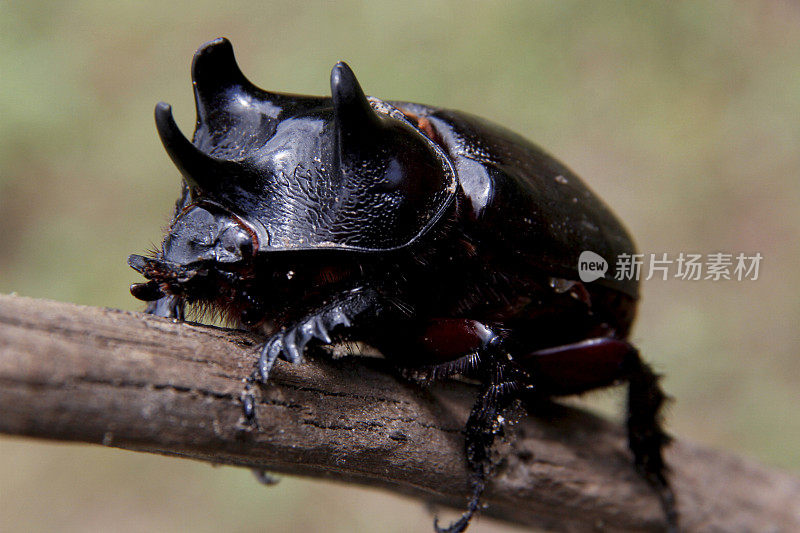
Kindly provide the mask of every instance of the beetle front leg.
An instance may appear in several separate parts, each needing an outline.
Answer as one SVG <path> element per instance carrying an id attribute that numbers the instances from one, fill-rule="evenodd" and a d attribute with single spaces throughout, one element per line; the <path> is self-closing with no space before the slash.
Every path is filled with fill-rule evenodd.
<path id="1" fill-rule="evenodd" d="M 169 295 L 157 300 L 148 302 L 144 313 L 161 317 L 174 319 L 181 321 L 185 321 L 185 300 L 180 296 Z"/>
<path id="2" fill-rule="evenodd" d="M 294 364 L 301 362 L 305 347 L 314 340 L 322 344 L 331 344 L 334 338 L 351 333 L 356 329 L 365 328 L 376 325 L 380 322 L 406 315 L 409 311 L 407 307 L 371 288 L 359 287 L 341 293 L 322 306 L 295 323 L 273 334 L 260 349 L 256 368 L 250 376 L 241 397 L 244 426 L 259 428 L 256 413 L 256 401 L 252 391 L 253 384 L 257 382 L 267 383 L 271 369 L 278 358 L 282 358 Z"/>
<path id="3" fill-rule="evenodd" d="M 294 324 L 273 334 L 261 349 L 256 371 L 258 380 L 265 384 L 276 359 L 281 358 L 295 364 L 302 361 L 303 351 L 309 342 L 317 341 L 323 344 L 332 344 L 332 334 L 342 334 L 353 328 L 361 328 L 375 322 L 401 312 L 399 307 L 392 304 L 391 300 L 374 289 L 361 287 L 353 289 L 340 295 Z"/>

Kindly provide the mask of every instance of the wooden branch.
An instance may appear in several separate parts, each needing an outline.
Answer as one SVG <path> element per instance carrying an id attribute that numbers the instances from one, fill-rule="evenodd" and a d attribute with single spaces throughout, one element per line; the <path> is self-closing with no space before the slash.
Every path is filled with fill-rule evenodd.
<path id="1" fill-rule="evenodd" d="M 0 295 L 0 432 L 18 435 L 94 443 L 129 449 L 371 485 L 461 509 L 466 502 L 466 478 L 462 431 L 475 391 L 464 383 L 447 383 L 424 390 L 394 377 L 381 359 L 314 361 L 296 366 L 278 362 L 269 385 L 257 390 L 259 432 L 242 425 L 240 396 L 254 360 L 254 349 L 259 339 L 241 332 L 190 324 L 180 324 L 142 314 Z M 538 416 L 520 416 L 498 448 L 500 463 L 484 500 L 489 505 L 484 514 L 520 524 L 565 531 L 651 531 L 663 528 L 662 514 L 655 497 L 633 471 L 622 429 L 593 415 L 572 408 L 555 406 Z M 800 480 L 733 456 L 677 441 L 667 453 L 684 529 L 688 531 L 800 531 Z"/>

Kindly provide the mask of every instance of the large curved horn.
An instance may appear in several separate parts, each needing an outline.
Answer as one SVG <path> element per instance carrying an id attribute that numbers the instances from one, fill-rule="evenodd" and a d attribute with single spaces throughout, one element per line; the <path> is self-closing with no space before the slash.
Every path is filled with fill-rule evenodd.
<path id="1" fill-rule="evenodd" d="M 350 67 L 345 63 L 340 61 L 332 69 L 330 83 L 336 124 L 342 139 L 355 135 L 360 135 L 378 123 L 379 119 L 377 115 L 370 105 L 362 89 Z"/>
<path id="2" fill-rule="evenodd" d="M 215 105 L 214 101 L 223 90 L 237 86 L 241 87 L 244 92 L 263 96 L 265 92 L 250 82 L 244 75 L 236 62 L 232 45 L 226 38 L 222 37 L 206 43 L 198 49 L 194 56 L 192 64 L 192 75 L 198 116 L 198 120 L 206 116 L 208 108 Z"/>
<path id="3" fill-rule="evenodd" d="M 219 160 L 204 153 L 183 135 L 175 122 L 170 105 L 160 101 L 155 108 L 155 118 L 157 130 L 166 151 L 189 185 L 206 191 L 215 187 L 220 177 L 220 167 L 225 165 L 225 161 Z"/>

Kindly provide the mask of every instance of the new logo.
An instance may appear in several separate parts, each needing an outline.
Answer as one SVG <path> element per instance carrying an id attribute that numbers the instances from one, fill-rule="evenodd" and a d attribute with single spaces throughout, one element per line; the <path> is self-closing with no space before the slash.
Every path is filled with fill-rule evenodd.
<path id="1" fill-rule="evenodd" d="M 586 283 L 594 281 L 605 276 L 608 269 L 608 263 L 603 257 L 598 254 L 591 251 L 584 251 L 579 255 L 578 266 L 578 272 L 581 281 Z"/>

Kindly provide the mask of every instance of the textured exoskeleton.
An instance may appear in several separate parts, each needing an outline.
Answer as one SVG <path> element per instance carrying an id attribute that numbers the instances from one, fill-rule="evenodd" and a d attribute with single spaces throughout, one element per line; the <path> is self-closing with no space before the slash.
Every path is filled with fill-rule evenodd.
<path id="1" fill-rule="evenodd" d="M 185 180 L 183 192 L 161 250 L 153 257 L 131 256 L 129 263 L 149 280 L 130 289 L 154 314 L 182 318 L 185 304 L 209 306 L 244 328 L 271 335 L 261 348 L 254 379 L 264 383 L 277 359 L 300 362 L 307 347 L 349 340 L 373 345 L 408 376 L 427 381 L 458 374 L 479 380 L 483 385 L 466 427 L 466 446 L 472 486 L 468 511 L 447 530 L 462 531 L 477 508 L 490 466 L 488 451 L 500 427 L 500 414 L 512 399 L 575 394 L 624 381 L 629 383 L 628 423 L 630 448 L 637 468 L 659 493 L 672 529 L 677 523 L 674 500 L 665 476 L 662 450 L 668 441 L 657 417 L 664 398 L 653 373 L 627 339 L 635 313 L 638 286 L 636 280 L 605 278 L 589 283 L 579 282 L 578 256 L 590 250 L 607 259 L 636 252 L 627 231 L 600 199 L 569 169 L 515 133 L 463 112 L 366 97 L 348 65 L 339 62 L 331 71 L 331 97 L 311 97 L 268 92 L 251 84 L 238 69 L 229 41 L 218 38 L 196 52 L 192 69 L 198 121 L 192 141 L 181 134 L 166 103 L 156 106 L 156 124 L 164 146 Z M 254 416 L 252 395 L 245 398 L 247 416 Z"/>

